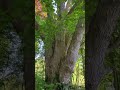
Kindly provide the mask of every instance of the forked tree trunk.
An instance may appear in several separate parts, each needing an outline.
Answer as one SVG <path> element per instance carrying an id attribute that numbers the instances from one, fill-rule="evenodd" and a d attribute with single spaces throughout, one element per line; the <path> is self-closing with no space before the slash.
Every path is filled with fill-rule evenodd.
<path id="1" fill-rule="evenodd" d="M 71 40 L 67 38 L 69 37 L 66 37 L 65 33 L 63 32 L 58 33 L 53 43 L 52 42 L 52 47 L 50 47 L 50 48 L 46 50 L 45 63 L 46 64 L 45 69 L 46 82 L 49 84 L 54 84 L 59 83 L 63 85 L 63 87 L 58 87 L 54 89 L 57 90 L 66 90 L 69 88 L 67 87 L 68 88 L 64 87 L 67 86 L 69 84 L 71 75 L 72 75 L 76 60 L 77 60 L 78 52 L 80 47 L 80 43 L 81 43 L 84 31 L 82 25 L 81 27 L 81 23 L 79 22 L 76 28 L 75 34 L 74 32 L 72 39 L 70 44 L 69 41 Z"/>
<path id="2" fill-rule="evenodd" d="M 100 82 L 106 71 L 106 68 L 104 66 L 104 59 L 107 48 L 108 47 L 111 36 L 114 30 L 118 19 L 120 15 L 120 7 L 119 2 L 120 0 L 112 0 L 108 1 L 104 0 L 103 1 L 101 0 L 94 16 L 91 23 L 90 22 L 89 30 L 86 36 L 86 52 L 85 69 L 86 89 L 87 90 L 97 90 Z"/>
<path id="3" fill-rule="evenodd" d="M 78 54 L 82 40 L 84 33 L 84 29 L 80 20 L 79 19 L 77 26 L 76 25 L 76 30 L 73 35 L 71 42 L 66 55 L 64 59 L 64 60 L 61 61 L 61 65 L 59 73 L 60 76 L 59 77 L 61 83 L 66 86 L 66 85 L 70 83 L 70 79 L 72 75 L 72 74 L 74 71 L 75 64 L 78 57 Z"/>

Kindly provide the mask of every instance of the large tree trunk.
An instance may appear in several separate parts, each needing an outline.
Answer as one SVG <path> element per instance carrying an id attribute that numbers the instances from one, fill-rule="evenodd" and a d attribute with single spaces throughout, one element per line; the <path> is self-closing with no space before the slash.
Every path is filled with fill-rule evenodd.
<path id="1" fill-rule="evenodd" d="M 86 39 L 86 54 L 85 67 L 85 71 L 86 85 L 86 90 L 97 90 L 100 82 L 106 71 L 106 70 L 104 66 L 104 59 L 107 48 L 108 47 L 111 35 L 113 32 L 116 25 L 118 19 L 120 15 L 120 6 L 118 2 L 116 2 L 120 0 L 115 0 L 107 1 L 103 0 L 105 1 L 101 1 L 99 4 L 95 14 L 91 22 L 89 27 L 89 31 L 87 32 Z"/>
<path id="2" fill-rule="evenodd" d="M 46 78 L 45 81 L 49 84 L 55 84 L 57 83 L 62 84 L 62 87 L 61 85 L 56 88 L 53 89 L 58 90 L 64 90 L 64 86 L 63 85 L 65 85 L 65 87 L 68 83 L 69 85 L 70 78 L 73 72 L 73 71 L 75 64 L 75 63 L 77 59 L 76 57 L 77 57 L 80 46 L 80 43 L 82 39 L 84 30 L 83 29 L 82 24 L 79 19 L 79 22 L 78 23 L 74 34 L 72 38 L 66 31 L 60 30 L 58 31 L 61 31 L 57 33 L 52 43 L 51 47 L 49 47 L 49 48 L 45 50 L 45 74 Z M 62 12 L 67 12 L 69 11 L 69 7 L 72 7 L 70 6 L 65 8 L 65 2 L 61 2 L 61 3 L 60 7 L 58 7 L 60 11 L 58 11 L 59 15 L 59 19 L 63 18 L 62 17 Z M 67 4 L 71 3 L 71 1 L 67 3 Z M 61 28 L 62 29 L 63 29 L 62 25 Z M 45 89 L 47 90 L 47 88 Z"/>
<path id="3" fill-rule="evenodd" d="M 54 83 L 52 84 L 60 83 L 65 85 L 69 84 L 71 75 L 72 75 L 76 60 L 77 60 L 78 52 L 80 47 L 80 43 L 82 40 L 83 34 L 84 32 L 83 27 L 82 27 L 80 22 L 79 22 L 76 28 L 75 34 L 74 32 L 72 39 L 70 44 L 70 38 L 66 37 L 66 34 L 63 30 L 63 32 L 59 32 L 56 37 L 53 43 L 52 42 L 52 46 L 46 50 L 45 55 L 46 53 L 45 58 L 45 62 L 46 66 L 45 68 L 46 76 L 45 74 L 46 78 L 46 82 L 49 84 L 50 84 Z M 63 88 L 65 87 L 57 87 L 57 89 L 55 90 L 64 90 Z"/>
<path id="4" fill-rule="evenodd" d="M 60 60 L 63 58 L 65 51 L 65 46 L 64 35 L 62 36 L 60 36 L 64 33 L 59 33 L 57 37 L 56 35 L 56 37 L 52 43 L 51 47 L 48 47 L 45 52 L 45 60 L 46 68 L 45 66 L 46 78 L 46 82 L 51 83 L 49 84 L 59 82 L 57 79 L 58 79 L 59 75 L 58 73 Z"/>
<path id="5" fill-rule="evenodd" d="M 61 83 L 66 86 L 68 86 L 69 85 L 71 76 L 74 71 L 75 64 L 78 57 L 78 54 L 82 40 L 84 33 L 84 29 L 80 20 L 80 18 L 76 27 L 76 31 L 74 33 L 69 47 L 65 58 L 63 58 L 65 59 L 61 61 L 61 65 L 59 73 L 60 77 L 59 75 L 60 83 Z"/>

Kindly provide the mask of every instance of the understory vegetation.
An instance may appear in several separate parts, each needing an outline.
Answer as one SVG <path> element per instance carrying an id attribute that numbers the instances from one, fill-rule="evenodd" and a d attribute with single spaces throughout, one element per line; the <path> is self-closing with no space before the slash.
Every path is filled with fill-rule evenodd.
<path id="1" fill-rule="evenodd" d="M 35 87 L 36 89 L 34 90 L 45 90 L 43 89 L 47 88 L 47 90 L 53 90 L 55 86 L 59 85 L 59 83 L 55 84 L 57 85 L 52 84 L 48 85 L 45 83 L 45 64 L 43 59 L 38 59 L 35 63 L 35 78 L 36 82 L 35 83 Z M 83 66 L 83 61 L 82 63 L 81 57 L 77 62 L 75 67 L 74 72 L 71 79 L 71 83 L 69 87 L 69 90 L 85 90 L 85 85 L 84 74 L 84 70 L 82 66 Z"/>

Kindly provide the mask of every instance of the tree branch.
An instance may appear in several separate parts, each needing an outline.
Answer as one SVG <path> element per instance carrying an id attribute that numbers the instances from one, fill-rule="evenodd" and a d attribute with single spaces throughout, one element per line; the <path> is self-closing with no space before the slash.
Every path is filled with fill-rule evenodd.
<path id="1" fill-rule="evenodd" d="M 80 18 L 76 27 L 76 29 L 73 35 L 70 45 L 68 49 L 67 54 L 65 58 L 67 58 L 61 63 L 63 64 L 67 63 L 66 64 L 65 66 L 63 65 L 60 69 L 60 82 L 62 82 L 64 84 L 68 84 L 70 79 L 71 75 L 72 74 L 74 69 L 75 63 L 78 57 L 78 53 L 80 48 L 80 44 L 81 44 L 84 33 L 84 31 L 81 21 L 81 20 Z M 69 78 L 64 78 L 67 77 Z M 65 71 L 66 70 L 68 71 Z"/>
<path id="2" fill-rule="evenodd" d="M 67 14 L 66 16 L 71 15 L 69 14 L 73 14 L 72 13 L 77 6 L 79 5 L 80 1 L 81 0 L 77 0 L 79 1 L 75 3 Z"/>
<path id="3" fill-rule="evenodd" d="M 63 18 L 63 20 L 69 15 L 73 13 L 76 7 L 80 4 L 80 0 L 79 0 L 75 2 L 73 6 L 72 6 L 68 12 Z M 68 7 L 67 10 L 69 9 Z"/>
<path id="4" fill-rule="evenodd" d="M 72 48 L 73 49 L 76 51 L 77 50 L 78 51 L 77 45 L 78 46 L 80 46 L 80 44 L 81 44 L 84 33 L 84 27 L 83 29 L 84 25 L 83 27 L 82 25 L 80 17 L 78 23 L 76 26 L 76 30 L 73 35 L 72 40 L 70 44 L 70 48 L 69 46 L 70 52 Z M 79 48 L 80 48 L 81 47 L 79 47 Z M 68 50 L 68 52 L 69 52 L 69 51 Z"/>

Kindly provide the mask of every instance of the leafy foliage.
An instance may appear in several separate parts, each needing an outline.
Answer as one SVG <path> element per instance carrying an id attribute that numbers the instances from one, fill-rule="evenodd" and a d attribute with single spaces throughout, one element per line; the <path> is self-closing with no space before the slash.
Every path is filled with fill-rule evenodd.
<path id="1" fill-rule="evenodd" d="M 35 38 L 36 42 L 35 43 L 36 51 L 36 55 L 40 53 L 43 49 L 40 52 L 40 44 L 41 40 L 42 40 L 44 44 L 44 47 L 47 51 L 47 48 L 51 47 L 51 46 L 53 42 L 59 34 L 60 33 L 64 33 L 61 35 L 70 35 L 70 39 L 71 38 L 76 28 L 77 22 L 78 24 L 78 19 L 80 19 L 83 25 L 84 23 L 85 25 L 84 20 L 85 16 L 85 12 L 84 7 L 85 9 L 85 4 L 84 0 L 78 1 L 80 0 L 73 0 L 73 2 L 70 1 L 72 0 L 40 0 L 40 2 L 42 6 L 42 11 L 40 8 L 39 13 L 44 12 L 48 13 L 47 14 L 47 16 L 43 18 L 40 14 L 36 14 L 35 19 L 37 23 L 39 26 L 40 27 L 35 30 Z M 36 65 L 39 65 L 36 68 L 36 89 L 39 90 L 44 90 L 45 87 L 48 90 L 53 90 L 54 87 L 58 86 L 58 85 L 62 87 L 62 85 L 58 83 L 56 84 L 51 84 L 49 85 L 45 83 L 44 71 L 42 67 L 43 65 L 44 67 L 44 60 L 36 60 Z M 72 89 L 75 90 L 79 87 L 78 86 L 81 88 L 82 86 L 84 89 L 84 73 L 83 66 L 81 64 L 84 62 L 82 57 L 81 57 L 82 59 L 79 59 L 77 63 L 76 64 L 75 71 L 72 79 L 73 81 L 70 88 L 74 88 Z M 69 8 L 63 9 L 65 8 L 61 9 L 63 7 L 60 5 L 64 4 L 63 5 L 66 3 L 68 4 L 65 6 Z M 73 9 L 69 15 L 69 11 L 73 8 L 71 7 L 75 5 L 74 11 Z M 84 54 L 84 48 L 82 48 L 80 52 L 82 54 Z M 76 80 L 77 78 L 75 77 L 79 77 L 79 76 L 81 77 L 77 80 Z M 80 80 L 82 77 L 83 81 L 81 82 Z M 77 70 L 81 71 L 78 74 Z M 77 2 L 77 6 L 76 4 Z M 84 55 L 83 56 L 84 58 Z"/>
<path id="2" fill-rule="evenodd" d="M 56 85 L 54 84 L 49 84 L 49 85 L 45 83 L 45 64 L 43 59 L 38 59 L 35 64 L 35 78 L 36 82 L 35 87 L 36 90 L 44 90 L 45 87 L 47 90 L 53 90 L 56 86 L 60 85 L 58 86 L 62 86 L 58 83 Z M 80 57 L 76 64 L 74 72 L 72 78 L 72 82 L 69 88 L 71 89 L 69 90 L 77 90 L 79 88 L 82 90 L 84 90 L 84 82 L 85 84 L 84 79 L 83 68 L 81 64 L 82 64 L 82 61 Z"/>
<path id="3" fill-rule="evenodd" d="M 42 17 L 36 14 L 35 19 L 39 25 L 39 29 L 37 30 L 36 31 L 37 35 L 38 33 L 40 34 L 35 36 L 37 37 L 40 36 L 40 35 L 45 37 L 45 39 L 43 40 L 45 44 L 45 47 L 48 48 L 51 44 L 57 34 L 62 31 L 68 31 L 66 32 L 72 34 L 75 30 L 75 28 L 79 18 L 81 18 L 81 20 L 83 23 L 84 25 L 84 20 L 83 20 L 85 17 L 84 5 L 84 1 L 82 0 L 80 0 L 82 1 L 78 3 L 74 10 L 70 15 L 68 14 L 67 13 L 68 13 L 67 10 L 65 15 L 65 13 L 60 14 L 62 15 L 62 17 L 58 14 L 60 13 L 59 11 L 61 3 L 65 2 L 67 0 L 62 0 L 53 2 L 52 0 L 47 1 L 43 0 L 41 0 L 41 2 L 43 6 L 43 11 L 41 12 L 47 12 L 47 16 L 46 18 L 42 18 Z M 76 1 L 77 3 L 79 0 L 75 0 L 74 2 L 73 0 L 73 5 Z M 57 10 L 56 12 L 55 14 L 55 10 Z M 70 6 L 69 8 L 71 8 Z"/>

